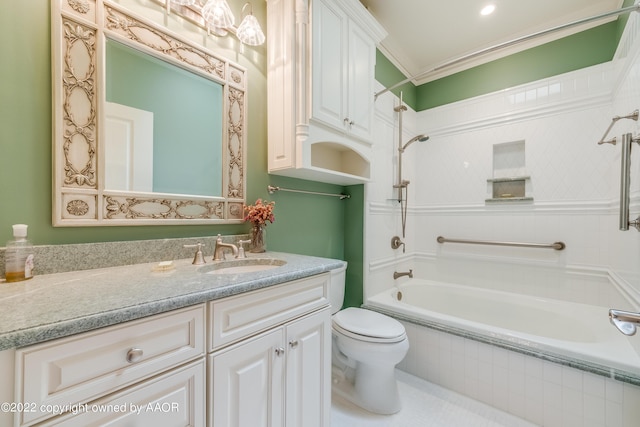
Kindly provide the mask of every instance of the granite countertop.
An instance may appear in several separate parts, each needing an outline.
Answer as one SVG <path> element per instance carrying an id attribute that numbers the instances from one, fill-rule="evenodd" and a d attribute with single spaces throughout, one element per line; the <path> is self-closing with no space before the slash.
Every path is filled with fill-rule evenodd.
<path id="1" fill-rule="evenodd" d="M 323 273 L 344 266 L 344 261 L 332 259 L 275 252 L 267 252 L 262 254 L 248 254 L 248 258 L 266 258 L 287 261 L 283 266 L 258 272 L 235 274 L 207 274 L 202 271 L 210 269 L 215 262 L 208 260 L 204 266 L 191 265 L 192 258 L 173 261 L 174 270 L 159 272 L 158 262 L 42 275 L 26 281 L 11 283 L 0 282 L 0 350 L 21 347 L 136 319 L 192 305 Z"/>

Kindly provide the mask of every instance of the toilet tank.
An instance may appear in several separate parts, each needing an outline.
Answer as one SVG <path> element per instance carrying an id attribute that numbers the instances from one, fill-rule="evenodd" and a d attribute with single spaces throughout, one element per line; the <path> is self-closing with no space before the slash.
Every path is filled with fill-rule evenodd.
<path id="1" fill-rule="evenodd" d="M 330 297 L 332 315 L 339 311 L 342 307 L 344 299 L 345 289 L 345 284 L 347 263 L 343 267 L 336 269 L 330 271 L 331 278 L 330 289 Z"/>

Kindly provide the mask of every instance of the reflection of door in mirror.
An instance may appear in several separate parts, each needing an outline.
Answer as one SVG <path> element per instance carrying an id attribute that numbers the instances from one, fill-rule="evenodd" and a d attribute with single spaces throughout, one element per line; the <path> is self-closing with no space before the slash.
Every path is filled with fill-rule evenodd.
<path id="1" fill-rule="evenodd" d="M 105 107 L 106 132 L 109 137 L 109 144 L 105 144 L 105 189 L 109 190 L 114 189 L 119 190 L 143 192 L 153 192 L 153 113 L 116 103 L 106 102 Z"/>
<path id="2" fill-rule="evenodd" d="M 109 169 L 110 165 L 106 165 L 105 177 L 119 176 L 116 180 L 106 181 L 108 190 L 151 191 L 158 193 L 183 194 L 203 196 L 220 196 L 222 192 L 222 122 L 223 118 L 222 85 L 172 64 L 118 42 L 108 39 L 106 45 L 106 101 L 145 111 L 152 115 L 153 152 L 151 156 L 152 189 L 143 190 L 131 187 L 125 182 L 125 177 Z M 128 143 L 121 140 L 125 135 L 113 135 L 110 126 L 106 128 L 106 147 L 115 143 L 121 152 Z M 127 167 L 122 160 L 114 163 L 118 168 Z M 117 132 L 126 132 L 121 121 Z M 105 154 L 111 149 L 105 148 Z"/>

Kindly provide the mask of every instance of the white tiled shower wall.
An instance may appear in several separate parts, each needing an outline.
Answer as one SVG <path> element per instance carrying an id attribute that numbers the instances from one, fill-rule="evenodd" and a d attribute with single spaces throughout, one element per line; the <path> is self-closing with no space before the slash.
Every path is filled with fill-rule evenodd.
<path id="1" fill-rule="evenodd" d="M 640 13 L 632 14 L 614 61 L 483 96 L 416 113 L 410 110 L 403 115 L 403 142 L 421 132 L 430 135 L 430 141 L 415 143 L 403 153 L 403 178 L 409 180 L 405 251 L 390 249 L 391 236 L 402 234 L 400 207 L 396 199 L 398 129 L 395 96 L 387 93 L 377 99 L 373 182 L 367 185 L 366 248 L 365 298 L 393 286 L 392 273 L 435 263 L 460 264 L 460 274 L 465 274 L 465 261 L 481 262 L 565 268 L 610 279 L 610 285 L 595 290 L 587 281 L 562 290 L 562 299 L 568 299 L 573 291 L 580 301 L 595 304 L 618 304 L 615 308 L 640 309 L 640 235 L 634 230 L 618 232 L 620 147 L 597 144 L 614 116 L 627 114 L 640 107 Z M 412 347 L 402 369 L 546 426 L 607 426 L 640 425 L 640 388 L 429 329 L 408 325 Z M 488 204 L 484 202 L 490 195 L 487 179 L 492 177 L 492 145 L 524 140 L 526 167 L 533 202 Z M 514 249 L 436 243 L 437 235 L 453 238 L 551 243 L 560 240 L 568 244 L 565 251 Z M 640 147 L 634 144 L 632 151 L 631 219 L 640 214 Z M 640 135 L 640 123 L 623 119 L 616 124 L 608 138 L 628 132 Z M 640 338 L 632 337 L 634 347 L 640 350 Z M 526 274 L 535 278 L 538 270 L 532 267 Z M 536 292 L 534 285 L 526 292 Z"/>

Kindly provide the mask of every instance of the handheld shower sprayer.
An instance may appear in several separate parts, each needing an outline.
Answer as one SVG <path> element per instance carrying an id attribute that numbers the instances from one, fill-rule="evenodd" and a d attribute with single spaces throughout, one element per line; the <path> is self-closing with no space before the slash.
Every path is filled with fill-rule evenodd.
<path id="1" fill-rule="evenodd" d="M 399 150 L 402 154 L 408 146 L 413 143 L 417 141 L 423 142 L 428 140 L 429 138 L 430 137 L 423 134 L 421 134 L 416 136 L 411 139 L 400 148 L 399 149 Z"/>

